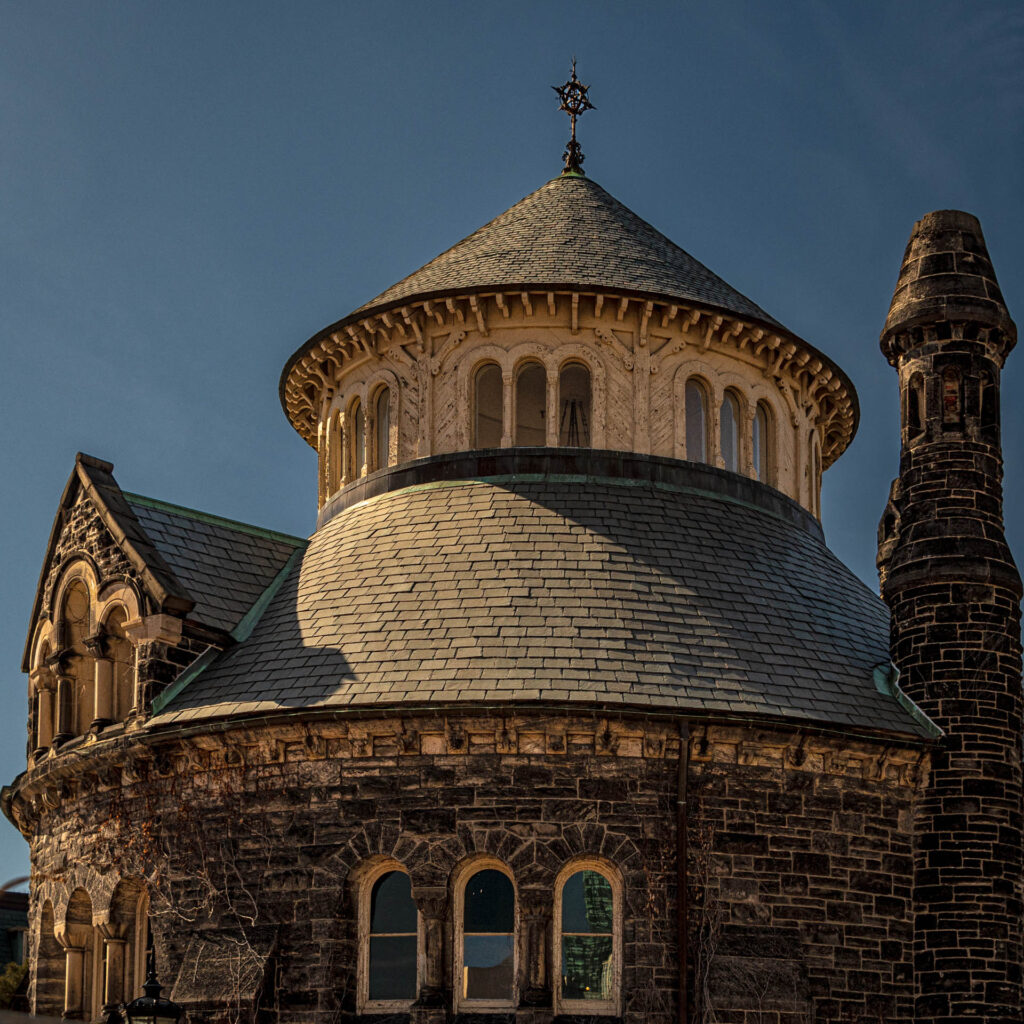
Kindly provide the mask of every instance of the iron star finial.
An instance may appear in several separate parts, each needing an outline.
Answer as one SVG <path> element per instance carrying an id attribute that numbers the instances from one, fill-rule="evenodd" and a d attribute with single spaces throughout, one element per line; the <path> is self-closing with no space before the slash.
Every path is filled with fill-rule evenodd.
<path id="1" fill-rule="evenodd" d="M 576 119 L 587 110 L 596 109 L 587 96 L 589 86 L 583 85 L 578 79 L 576 73 L 576 59 L 574 55 L 572 62 L 572 76 L 563 86 L 552 86 L 560 98 L 560 109 L 568 113 L 571 120 L 571 137 L 565 149 L 563 174 L 572 173 L 584 175 L 582 167 L 584 160 L 582 149 L 576 138 Z"/>

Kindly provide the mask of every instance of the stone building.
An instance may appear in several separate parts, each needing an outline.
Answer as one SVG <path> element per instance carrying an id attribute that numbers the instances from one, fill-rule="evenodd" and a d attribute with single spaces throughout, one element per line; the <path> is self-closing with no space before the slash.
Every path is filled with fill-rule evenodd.
<path id="1" fill-rule="evenodd" d="M 892 1022 L 1021 1021 L 1020 581 L 1001 531 L 999 372 L 1016 338 L 974 217 L 952 211 L 930 214 L 914 227 L 881 346 L 900 376 L 902 464 L 879 530 L 884 604 L 828 551 L 819 520 L 820 477 L 853 439 L 857 396 L 843 371 L 573 168 L 308 342 L 286 362 L 279 391 L 289 422 L 318 453 L 318 527 L 310 539 L 286 536 L 122 491 L 108 462 L 80 454 L 60 502 L 36 594 L 23 666 L 29 677 L 28 769 L 3 791 L 3 809 L 31 843 L 30 992 L 35 1011 L 88 1019 L 136 992 L 149 944 L 162 979 L 194 1020 L 363 1021 Z"/>

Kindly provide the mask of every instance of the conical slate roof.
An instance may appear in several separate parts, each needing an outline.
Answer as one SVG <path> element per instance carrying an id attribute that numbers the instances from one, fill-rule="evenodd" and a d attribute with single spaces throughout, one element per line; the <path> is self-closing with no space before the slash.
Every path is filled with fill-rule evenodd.
<path id="1" fill-rule="evenodd" d="M 492 289 L 513 291 L 526 287 L 588 288 L 649 295 L 718 309 L 780 328 L 772 317 L 588 178 L 575 174 L 564 174 L 552 180 L 461 241 L 354 312 L 353 317 L 419 297 Z"/>

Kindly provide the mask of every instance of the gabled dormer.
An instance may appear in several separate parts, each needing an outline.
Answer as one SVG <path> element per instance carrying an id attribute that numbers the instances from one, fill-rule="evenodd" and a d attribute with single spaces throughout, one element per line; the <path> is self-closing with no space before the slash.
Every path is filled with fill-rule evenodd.
<path id="1" fill-rule="evenodd" d="M 112 464 L 80 453 L 62 496 L 51 533 L 37 589 L 22 666 L 29 675 L 29 757 L 31 764 L 114 729 L 130 728 L 146 720 L 153 702 L 200 656 L 233 646 L 239 626 L 306 541 L 122 491 L 114 478 Z"/>

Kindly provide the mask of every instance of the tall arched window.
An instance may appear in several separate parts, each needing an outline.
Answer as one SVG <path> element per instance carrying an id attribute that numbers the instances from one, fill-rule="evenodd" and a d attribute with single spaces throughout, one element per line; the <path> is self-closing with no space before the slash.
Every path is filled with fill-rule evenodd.
<path id="1" fill-rule="evenodd" d="M 504 430 L 503 419 L 503 386 L 501 369 L 497 364 L 488 363 L 478 369 L 474 379 L 474 448 L 491 448 L 500 446 Z"/>
<path id="2" fill-rule="evenodd" d="M 391 394 L 389 388 L 384 387 L 377 393 L 375 407 L 374 469 L 386 468 L 390 463 L 390 412 Z"/>
<path id="3" fill-rule="evenodd" d="M 684 394 L 686 449 L 686 456 L 689 461 L 706 463 L 708 459 L 707 430 L 707 393 L 703 384 L 697 378 L 691 378 L 686 382 Z"/>
<path id="4" fill-rule="evenodd" d="M 559 445 L 570 447 L 589 447 L 591 443 L 591 432 L 590 428 L 592 404 L 591 395 L 591 379 L 590 370 L 581 363 L 570 363 L 562 367 L 559 377 Z"/>
<path id="5" fill-rule="evenodd" d="M 515 442 L 517 446 L 543 446 L 546 442 L 545 414 L 546 410 L 546 371 L 540 363 L 530 362 L 521 367 L 516 378 L 516 388 L 515 423 L 516 427 Z"/>
<path id="6" fill-rule="evenodd" d="M 63 649 L 69 651 L 66 670 L 58 679 L 57 735 L 61 740 L 87 733 L 94 716 L 94 664 L 84 640 L 91 633 L 89 592 L 84 582 L 77 578 L 67 586 L 63 600 L 59 628 L 62 634 L 61 641 Z"/>
<path id="7" fill-rule="evenodd" d="M 776 486 L 775 475 L 775 437 L 773 416 L 766 402 L 760 400 L 756 407 L 753 425 L 753 466 L 755 477 L 762 482 L 771 486 Z"/>
<path id="8" fill-rule="evenodd" d="M 621 893 L 618 884 L 612 880 L 612 872 L 598 864 L 577 865 L 562 874 L 555 893 L 555 948 L 557 1000 L 556 1013 L 614 1015 L 618 1013 L 621 964 Z"/>
<path id="9" fill-rule="evenodd" d="M 419 916 L 411 893 L 411 879 L 405 871 L 389 865 L 385 866 L 369 877 L 362 888 L 360 913 L 361 924 L 359 1000 L 364 1011 L 407 1009 L 418 993 Z"/>
<path id="10" fill-rule="evenodd" d="M 357 398 L 351 406 L 348 420 L 349 424 L 350 446 L 348 466 L 348 473 L 349 479 L 357 479 L 361 476 L 366 465 L 366 444 L 365 417 L 361 402 Z"/>
<path id="11" fill-rule="evenodd" d="M 999 421 L 998 402 L 998 393 L 993 376 L 989 371 L 982 371 L 979 378 L 979 424 L 983 434 L 983 439 L 993 443 L 998 443 L 998 425 Z"/>
<path id="12" fill-rule="evenodd" d="M 343 433 L 341 423 L 341 413 L 336 411 L 330 418 L 327 436 L 327 468 L 326 489 L 328 494 L 333 494 L 341 487 L 344 476 L 345 470 L 345 458 L 343 454 Z"/>
<path id="13" fill-rule="evenodd" d="M 496 865 L 481 868 L 470 874 L 458 892 L 455 989 L 458 1005 L 469 1010 L 513 1006 L 515 985 L 515 892 L 512 880 L 506 872 Z"/>
<path id="14" fill-rule="evenodd" d="M 956 426 L 961 422 L 962 414 L 962 394 L 960 373 L 955 366 L 947 366 L 943 371 L 941 376 L 942 394 L 942 418 L 944 426 Z"/>
<path id="15" fill-rule="evenodd" d="M 740 407 L 739 400 L 733 392 L 727 390 L 724 395 L 720 411 L 720 449 L 725 469 L 731 472 L 739 472 L 740 446 Z"/>
<path id="16" fill-rule="evenodd" d="M 115 608 L 108 615 L 104 624 L 106 636 L 107 655 L 111 663 L 111 708 L 110 717 L 115 721 L 123 721 L 132 710 L 134 703 L 134 676 L 133 649 L 130 641 L 127 637 L 124 627 L 127 616 L 123 608 Z"/>

